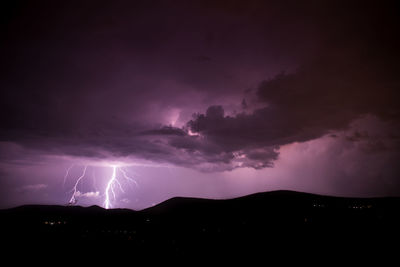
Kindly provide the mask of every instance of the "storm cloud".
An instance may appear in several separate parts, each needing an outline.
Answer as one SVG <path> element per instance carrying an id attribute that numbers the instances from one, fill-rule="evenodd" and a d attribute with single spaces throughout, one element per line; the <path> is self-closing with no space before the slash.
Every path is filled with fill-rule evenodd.
<path id="1" fill-rule="evenodd" d="M 0 135 L 1 141 L 20 145 L 44 154 L 102 159 L 109 158 L 135 158 L 210 171 L 230 170 L 242 167 L 262 168 L 272 167 L 279 156 L 279 147 L 296 142 L 306 142 L 348 128 L 351 122 L 368 114 L 375 114 L 382 120 L 398 123 L 399 76 L 397 64 L 399 58 L 396 9 L 390 2 L 377 8 L 374 3 L 340 2 L 317 3 L 312 1 L 300 4 L 295 2 L 283 5 L 276 1 L 258 1 L 226 3 L 203 2 L 190 4 L 178 1 L 172 5 L 162 1 L 151 3 L 131 3 L 119 2 L 111 6 L 90 1 L 84 4 L 22 3 L 10 7 L 10 12 L 3 23 L 1 80 L 0 117 L 2 124 Z"/>
<path id="2" fill-rule="evenodd" d="M 229 198 L 257 192 L 284 189 L 322 194 L 346 196 L 400 196 L 399 174 L 400 138 L 400 96 L 400 40 L 398 32 L 400 21 L 398 1 L 257 1 L 162 1 L 35 1 L 17 0 L 2 4 L 0 21 L 0 208 L 26 204 L 67 204 L 73 196 L 79 199 L 79 205 L 104 205 L 106 190 L 115 169 L 122 170 L 137 183 L 131 185 L 122 183 L 113 202 L 113 207 L 143 209 L 174 196 Z M 82 179 L 71 198 L 71 190 L 82 175 Z"/>

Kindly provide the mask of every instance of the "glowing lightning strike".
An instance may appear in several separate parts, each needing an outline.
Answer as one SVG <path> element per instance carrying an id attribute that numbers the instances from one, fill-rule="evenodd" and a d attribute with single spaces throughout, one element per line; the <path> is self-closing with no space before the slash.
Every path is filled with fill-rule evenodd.
<path id="1" fill-rule="evenodd" d="M 104 204 L 105 204 L 105 208 L 108 209 L 111 207 L 110 198 L 110 190 L 112 193 L 115 200 L 115 193 L 113 187 L 114 182 L 116 179 L 116 174 L 117 166 L 112 166 L 113 170 L 111 178 L 107 184 L 107 186 L 105 192 L 106 198 Z"/>
<path id="2" fill-rule="evenodd" d="M 77 201 L 75 196 L 76 196 L 77 191 L 77 187 L 82 178 L 85 176 L 86 172 L 87 166 L 85 166 L 82 174 L 77 180 L 72 190 L 70 190 L 74 192 L 73 193 L 68 204 L 71 205 L 77 204 L 76 203 Z"/>
<path id="3" fill-rule="evenodd" d="M 73 165 L 71 165 L 66 171 L 66 173 L 64 177 L 63 184 L 63 189 L 65 186 L 66 180 L 69 175 L 70 170 L 75 166 Z"/>
<path id="4" fill-rule="evenodd" d="M 108 209 L 112 207 L 111 200 L 111 194 L 114 201 L 116 198 L 116 192 L 114 188 L 116 186 L 118 186 L 119 190 L 124 193 L 126 193 L 125 192 L 121 183 L 118 179 L 118 170 L 128 182 L 133 182 L 138 187 L 138 183 L 132 178 L 128 176 L 127 171 L 126 171 L 121 167 L 115 166 L 117 165 L 111 165 L 112 169 L 113 169 L 111 177 L 107 184 L 107 186 L 105 192 L 105 197 L 104 206 L 107 210 Z"/>
<path id="5" fill-rule="evenodd" d="M 135 183 L 135 184 L 138 188 L 138 184 L 135 180 L 128 176 L 126 171 L 125 171 L 122 167 L 118 169 L 123 173 L 124 176 L 127 180 L 132 182 Z"/>
<path id="6" fill-rule="evenodd" d="M 112 174 L 107 183 L 105 190 L 105 194 L 104 207 L 107 209 L 114 207 L 112 203 L 117 199 L 117 193 L 120 192 L 125 193 L 124 186 L 125 186 L 124 181 L 130 183 L 134 183 L 138 188 L 138 183 L 132 178 L 128 175 L 128 171 L 121 166 L 115 165 L 107 165 L 112 168 Z M 79 196 L 85 196 L 89 193 L 82 193 L 78 191 L 78 187 L 82 179 L 86 177 L 87 166 L 85 166 L 81 175 L 76 181 L 72 189 L 67 193 L 73 193 L 67 205 L 76 205 Z M 67 177 L 69 176 L 69 172 L 74 165 L 68 168 L 65 176 L 64 177 L 64 184 Z M 94 173 L 94 168 L 92 174 L 94 180 L 95 180 Z"/>

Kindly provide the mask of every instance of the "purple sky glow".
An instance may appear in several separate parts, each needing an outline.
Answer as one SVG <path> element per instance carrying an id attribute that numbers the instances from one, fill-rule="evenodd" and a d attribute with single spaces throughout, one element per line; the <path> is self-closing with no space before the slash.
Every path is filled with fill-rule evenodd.
<path id="1" fill-rule="evenodd" d="M 372 1 L 233 1 L 93 1 L 57 3 L 53 1 L 16 1 L 5 8 L 1 24 L 0 135 L 0 208 L 29 204 L 67 204 L 73 196 L 74 204 L 106 206 L 107 197 L 111 208 L 143 209 L 175 196 L 184 196 L 223 199 L 259 192 L 283 189 L 330 195 L 355 197 L 400 196 L 399 162 L 400 148 L 399 113 L 400 71 L 399 5 L 394 1 L 379 3 Z M 86 167 L 86 172 L 74 191 L 74 186 Z M 109 185 L 115 167 L 116 182 Z"/>

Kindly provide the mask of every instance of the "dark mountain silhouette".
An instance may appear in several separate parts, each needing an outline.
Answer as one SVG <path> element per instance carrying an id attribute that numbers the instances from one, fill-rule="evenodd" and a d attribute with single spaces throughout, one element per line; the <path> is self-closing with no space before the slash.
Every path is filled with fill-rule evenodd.
<path id="1" fill-rule="evenodd" d="M 339 198 L 287 191 L 275 191 L 226 200 L 216 200 L 178 197 L 170 199 L 156 206 L 140 211 L 124 209 L 112 209 L 108 210 L 98 207 L 28 205 L 0 211 L 1 221 L 0 233 L 3 240 L 28 242 L 34 240 L 65 242 L 90 241 L 113 241 L 133 247 L 138 251 L 149 251 L 166 250 L 176 253 L 192 252 L 200 249 L 210 252 L 214 251 L 259 250 L 269 246 L 286 246 L 310 244 L 317 245 L 346 240 L 345 244 L 373 245 L 372 240 L 380 242 L 391 242 L 399 237 L 400 213 L 400 198 Z"/>

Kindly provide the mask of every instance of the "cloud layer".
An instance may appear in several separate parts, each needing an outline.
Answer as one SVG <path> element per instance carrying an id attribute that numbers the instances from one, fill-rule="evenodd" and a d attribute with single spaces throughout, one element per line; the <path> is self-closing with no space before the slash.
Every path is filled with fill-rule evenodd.
<path id="1" fill-rule="evenodd" d="M 129 4 L 124 8 L 118 5 L 85 5 L 53 4 L 51 10 L 42 4 L 32 3 L 13 13 L 4 25 L 5 33 L 2 37 L 2 47 L 7 53 L 3 55 L 0 104 L 1 141 L 16 144 L 46 155 L 63 155 L 93 159 L 124 158 L 130 160 L 141 159 L 209 171 L 230 170 L 241 167 L 260 169 L 272 166 L 279 156 L 279 147 L 296 142 L 306 142 L 346 128 L 355 120 L 368 114 L 373 114 L 398 126 L 399 112 L 399 80 L 398 65 L 400 43 L 397 33 L 398 18 L 391 3 L 377 7 L 369 3 L 361 4 L 335 2 L 320 4 L 312 1 L 303 4 L 274 2 L 266 3 L 256 1 L 247 3 L 232 3 L 226 6 L 210 2 L 176 5 Z M 358 139 L 366 137 L 363 132 L 348 138 Z M 0 154 L 7 159 L 8 150 Z M 90 10 L 90 24 L 86 16 Z M 75 17 L 74 23 L 66 18 Z M 35 20 L 38 11 L 42 16 Z"/>

